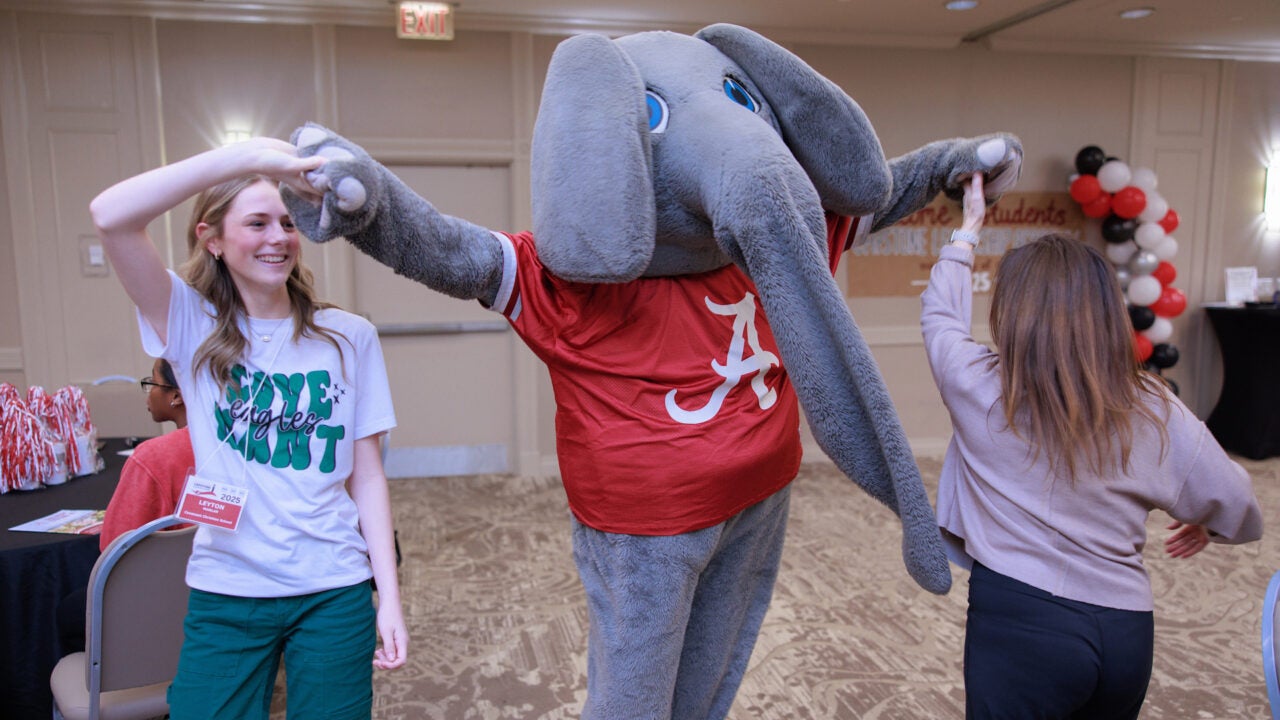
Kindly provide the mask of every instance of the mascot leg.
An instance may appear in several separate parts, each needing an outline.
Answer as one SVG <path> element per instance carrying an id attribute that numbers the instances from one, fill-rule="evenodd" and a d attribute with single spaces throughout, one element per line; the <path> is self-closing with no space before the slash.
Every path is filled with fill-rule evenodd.
<path id="1" fill-rule="evenodd" d="M 746 670 L 772 596 L 780 562 L 789 511 L 790 485 L 725 523 L 717 554 L 703 574 L 695 595 L 693 610 L 687 630 L 674 701 L 672 718 L 727 718 Z"/>
<path id="2" fill-rule="evenodd" d="M 635 536 L 600 532 L 573 521 L 574 556 L 587 597 L 589 614 L 588 691 L 582 720 L 686 720 L 719 720 L 726 717 L 743 676 L 771 597 L 781 555 L 789 503 L 789 487 L 717 526 L 676 536 Z"/>

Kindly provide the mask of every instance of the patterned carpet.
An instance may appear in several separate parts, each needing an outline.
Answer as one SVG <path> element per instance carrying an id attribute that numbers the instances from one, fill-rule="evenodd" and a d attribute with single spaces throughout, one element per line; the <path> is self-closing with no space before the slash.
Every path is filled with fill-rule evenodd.
<path id="1" fill-rule="evenodd" d="M 460 478 L 391 481 L 392 501 L 403 552 L 402 586 L 412 643 L 407 666 L 375 675 L 374 717 L 380 720 L 547 719 L 577 718 L 585 693 L 586 612 L 570 553 L 568 510 L 557 479 L 479 476 Z M 788 540 L 774 600 L 731 717 L 770 720 L 962 718 L 964 694 L 960 667 L 968 576 L 957 569 L 952 593 L 940 598 L 917 588 L 901 566 L 897 520 L 826 464 L 806 464 L 794 486 Z M 1267 582 L 1278 563 L 1277 534 L 1243 547 L 1212 546 L 1191 560 L 1171 560 L 1160 553 L 1168 517 L 1153 513 L 1147 559 L 1157 595 L 1155 667 L 1143 719 L 1269 718 L 1260 654 L 1260 609 Z M 1264 509 L 1280 501 L 1280 460 L 1247 462 Z M 939 461 L 923 458 L 920 466 L 933 493 Z M 284 718 L 282 689 L 278 690 L 272 718 Z"/>

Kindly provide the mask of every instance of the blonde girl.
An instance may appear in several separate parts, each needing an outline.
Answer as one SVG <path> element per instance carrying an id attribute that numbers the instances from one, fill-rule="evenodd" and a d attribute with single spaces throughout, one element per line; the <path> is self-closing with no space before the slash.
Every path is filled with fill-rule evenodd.
<path id="1" fill-rule="evenodd" d="M 405 662 L 408 640 L 399 596 L 387 486 L 379 450 L 379 436 L 396 424 L 383 361 L 375 330 L 366 320 L 315 300 L 310 273 L 301 261 L 301 240 L 278 194 L 281 182 L 308 193 L 300 175 L 324 162 L 321 158 L 299 159 L 289 143 L 263 138 L 209 151 L 132 177 L 100 193 L 89 208 L 116 274 L 136 306 L 145 350 L 170 362 L 182 387 L 195 459 L 195 473 L 188 486 L 242 497 L 238 520 L 220 516 L 199 527 L 186 574 L 191 591 L 179 670 L 168 694 L 172 718 L 267 718 L 280 657 L 286 666 L 289 717 L 367 718 L 371 715 L 372 670 L 396 668 Z M 179 275 L 167 270 L 145 228 L 154 220 L 198 192 L 188 233 L 189 258 Z M 369 579 L 379 591 L 376 612 Z"/>

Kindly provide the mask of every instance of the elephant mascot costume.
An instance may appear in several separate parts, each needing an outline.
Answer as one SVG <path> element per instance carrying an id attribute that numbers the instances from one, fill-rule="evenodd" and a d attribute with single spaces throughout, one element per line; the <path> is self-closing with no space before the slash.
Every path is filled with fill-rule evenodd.
<path id="1" fill-rule="evenodd" d="M 932 507 L 880 373 L 832 275 L 841 255 L 856 241 L 918 209 L 942 191 L 958 199 L 969 175 L 985 172 L 990 200 L 1017 181 L 1023 155 L 1017 138 L 1006 134 L 935 142 L 888 162 L 869 122 L 855 101 L 788 51 L 748 29 L 720 23 L 695 33 L 645 32 L 614 39 L 584 34 L 561 42 L 551 60 L 532 140 L 533 233 L 498 233 L 437 211 L 354 143 L 311 123 L 292 137 L 301 154 L 326 156 L 328 162 L 307 176 L 320 200 L 284 193 L 299 230 L 319 243 L 338 236 L 405 276 L 456 298 L 475 299 L 502 315 L 548 367 L 556 396 L 557 453 L 572 515 L 573 551 L 590 611 L 585 718 L 723 718 L 728 714 L 771 597 L 785 532 L 790 486 L 800 464 L 799 406 L 824 452 L 858 485 L 901 517 L 905 568 L 920 586 L 940 595 L 950 589 L 951 575 Z"/>

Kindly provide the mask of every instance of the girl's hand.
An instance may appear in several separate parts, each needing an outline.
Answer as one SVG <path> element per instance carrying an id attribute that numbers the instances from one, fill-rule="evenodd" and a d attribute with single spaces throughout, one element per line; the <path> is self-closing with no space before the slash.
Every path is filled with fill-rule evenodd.
<path id="1" fill-rule="evenodd" d="M 252 156 L 253 170 L 293 189 L 298 195 L 318 203 L 324 196 L 306 180 L 305 174 L 318 168 L 327 161 L 324 157 L 317 155 L 304 158 L 298 157 L 296 147 L 288 142 L 270 137 L 256 137 L 234 146 Z"/>
<path id="2" fill-rule="evenodd" d="M 1166 527 L 1170 530 L 1178 531 L 1165 540 L 1165 550 L 1171 557 L 1180 558 L 1188 558 L 1196 554 L 1209 545 L 1209 534 L 1202 525 L 1185 524 L 1175 521 Z"/>
<path id="3" fill-rule="evenodd" d="M 981 228 L 985 219 L 986 201 L 983 190 L 984 177 L 978 173 L 973 175 L 968 183 L 966 183 L 963 199 L 963 221 L 961 230 L 977 234 Z"/>
<path id="4" fill-rule="evenodd" d="M 402 666 L 406 662 L 409 638 L 399 603 L 383 603 L 380 598 L 377 614 L 377 623 L 382 645 L 374 651 L 373 666 L 380 670 L 391 670 Z"/>

